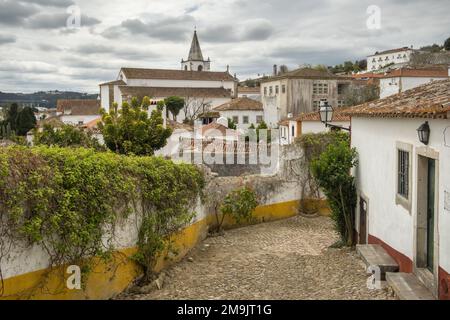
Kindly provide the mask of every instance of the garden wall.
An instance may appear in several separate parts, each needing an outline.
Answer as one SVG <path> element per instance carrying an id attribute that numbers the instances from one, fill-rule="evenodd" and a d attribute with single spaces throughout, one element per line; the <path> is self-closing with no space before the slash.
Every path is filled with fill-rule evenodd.
<path id="1" fill-rule="evenodd" d="M 138 250 L 136 246 L 140 222 L 138 213 L 132 212 L 128 217 L 119 221 L 114 228 L 113 245 L 116 250 L 107 263 L 102 259 L 96 259 L 92 270 L 83 280 L 83 288 L 79 290 L 69 290 L 66 286 L 66 281 L 71 274 L 66 273 L 67 266 L 55 266 L 52 271 L 49 267 L 49 257 L 41 247 L 15 243 L 7 255 L 2 257 L 0 261 L 4 287 L 0 289 L 0 299 L 104 299 L 110 298 L 126 289 L 133 280 L 143 272 L 140 268 L 130 257 Z M 291 217 L 298 213 L 301 194 L 299 184 L 292 176 L 290 163 L 299 156 L 299 152 L 294 146 L 282 150 L 280 157 L 279 173 L 272 176 L 255 175 L 239 177 L 217 177 L 205 168 L 207 183 L 205 189 L 206 199 L 222 198 L 227 192 L 243 186 L 250 186 L 260 198 L 260 204 L 253 213 L 256 222 L 264 222 Z M 217 223 L 211 201 L 202 202 L 198 198 L 196 210 L 196 216 L 191 224 L 172 237 L 177 254 L 168 254 L 166 258 L 160 258 L 155 268 L 158 272 L 185 257 L 186 253 L 207 236 L 209 230 Z M 230 219 L 226 219 L 224 228 L 237 227 L 236 223 Z"/>

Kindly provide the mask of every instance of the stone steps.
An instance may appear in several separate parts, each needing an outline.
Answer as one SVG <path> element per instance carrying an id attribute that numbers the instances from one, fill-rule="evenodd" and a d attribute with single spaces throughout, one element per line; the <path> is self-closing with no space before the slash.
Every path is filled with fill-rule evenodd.
<path id="1" fill-rule="evenodd" d="M 415 275 L 407 273 L 395 273 L 387 272 L 386 275 L 386 279 L 388 284 L 393 290 L 396 294 L 400 300 L 435 300 L 435 298 L 431 292 L 419 281 Z"/>
<path id="2" fill-rule="evenodd" d="M 399 270 L 399 266 L 395 260 L 379 245 L 367 244 L 369 245 L 357 245 L 356 250 L 368 268 L 369 267 L 378 267 L 380 270 L 380 279 L 385 281 L 385 276 L 387 272 L 396 272 Z"/>

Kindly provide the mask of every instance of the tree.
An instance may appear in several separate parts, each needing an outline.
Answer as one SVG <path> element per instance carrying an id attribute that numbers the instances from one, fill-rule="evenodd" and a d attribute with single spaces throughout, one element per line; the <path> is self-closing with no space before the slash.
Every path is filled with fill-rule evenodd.
<path id="1" fill-rule="evenodd" d="M 27 108 L 24 108 L 18 113 L 15 126 L 17 135 L 21 136 L 25 136 L 28 132 L 36 126 L 36 118 L 33 111 L 30 107 L 25 107 Z"/>
<path id="2" fill-rule="evenodd" d="M 228 128 L 231 129 L 236 130 L 237 128 L 237 126 L 235 122 L 230 118 L 228 118 Z"/>
<path id="3" fill-rule="evenodd" d="M 70 125 L 64 125 L 60 128 L 55 128 L 49 124 L 45 124 L 41 132 L 35 132 L 34 139 L 34 144 L 38 145 L 42 145 L 64 147 L 77 147 L 94 148 L 98 150 L 103 150 L 98 141 L 89 133 L 84 132 L 80 129 Z"/>
<path id="4" fill-rule="evenodd" d="M 10 126 L 10 130 L 15 132 L 16 131 L 16 127 L 17 119 L 19 112 L 19 108 L 17 103 L 13 103 L 7 108 L 6 115 L 6 123 L 9 123 Z"/>
<path id="5" fill-rule="evenodd" d="M 166 107 L 168 111 L 172 113 L 173 117 L 173 121 L 174 119 L 176 122 L 176 118 L 185 105 L 185 101 L 182 97 L 172 96 L 167 98 L 164 101 Z"/>
<path id="6" fill-rule="evenodd" d="M 354 178 L 351 174 L 351 170 L 357 163 L 356 159 L 357 155 L 356 150 L 350 147 L 349 137 L 342 139 L 328 146 L 325 152 L 322 153 L 319 158 L 313 161 L 311 165 L 312 173 L 317 180 L 319 185 L 324 191 L 332 212 L 332 218 L 334 221 L 336 229 L 341 237 L 341 244 L 349 246 L 354 245 L 354 228 L 356 200 L 357 198 Z"/>
<path id="7" fill-rule="evenodd" d="M 146 109 L 145 97 L 140 104 L 137 98 L 133 98 L 130 104 L 124 101 L 120 110 L 116 103 L 108 114 L 102 109 L 102 121 L 98 124 L 102 133 L 107 147 L 111 150 L 121 154 L 148 155 L 153 155 L 155 151 L 165 146 L 172 132 L 171 128 L 164 128 L 162 113 L 159 109 L 152 111 L 150 117 Z"/>
<path id="8" fill-rule="evenodd" d="M 447 38 L 444 44 L 444 48 L 446 51 L 450 51 L 450 37 L 448 38 Z"/>

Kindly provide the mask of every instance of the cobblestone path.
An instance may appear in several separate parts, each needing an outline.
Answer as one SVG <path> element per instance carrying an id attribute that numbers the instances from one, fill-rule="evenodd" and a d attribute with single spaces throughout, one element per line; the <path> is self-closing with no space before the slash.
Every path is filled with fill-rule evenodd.
<path id="1" fill-rule="evenodd" d="M 339 239 L 333 229 L 331 220 L 325 217 L 313 218 L 294 217 L 290 219 L 226 231 L 224 236 L 212 237 L 207 239 L 196 248 L 182 261 L 166 271 L 167 275 L 163 289 L 145 295 L 131 294 L 123 294 L 119 299 L 296 299 L 392 299 L 385 290 L 369 290 L 366 285 L 367 277 L 364 265 L 355 252 L 349 249 L 333 249 L 328 247 Z"/>

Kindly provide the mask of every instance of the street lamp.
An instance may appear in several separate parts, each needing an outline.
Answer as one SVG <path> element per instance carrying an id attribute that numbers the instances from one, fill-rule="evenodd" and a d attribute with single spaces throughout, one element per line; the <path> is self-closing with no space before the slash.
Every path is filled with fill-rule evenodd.
<path id="1" fill-rule="evenodd" d="M 420 126 L 417 130 L 420 142 L 428 146 L 430 134 L 430 127 L 427 120 L 426 122 L 425 122 L 425 123 Z"/>
<path id="2" fill-rule="evenodd" d="M 333 106 L 329 105 L 327 101 L 321 101 L 320 103 L 319 114 L 321 122 L 324 123 L 326 127 L 334 128 L 349 131 L 352 129 L 344 127 L 331 124 L 329 123 L 333 121 L 334 111 Z"/>

